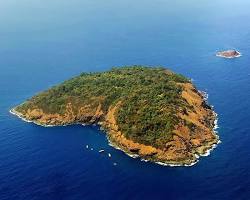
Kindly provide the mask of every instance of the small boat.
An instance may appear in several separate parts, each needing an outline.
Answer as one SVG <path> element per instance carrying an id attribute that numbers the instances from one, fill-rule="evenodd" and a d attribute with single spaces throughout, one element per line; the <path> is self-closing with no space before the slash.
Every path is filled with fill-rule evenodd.
<path id="1" fill-rule="evenodd" d="M 111 157 L 111 154 L 109 152 L 108 156 Z"/>
<path id="2" fill-rule="evenodd" d="M 118 163 L 113 163 L 114 166 L 118 165 L 116 164 Z"/>
<path id="3" fill-rule="evenodd" d="M 87 144 L 86 146 L 87 150 L 89 147 Z"/>
<path id="4" fill-rule="evenodd" d="M 99 153 L 103 153 L 105 151 L 101 149 L 100 151 L 99 149 Z"/>
<path id="5" fill-rule="evenodd" d="M 93 150 L 93 148 L 90 149 Z"/>

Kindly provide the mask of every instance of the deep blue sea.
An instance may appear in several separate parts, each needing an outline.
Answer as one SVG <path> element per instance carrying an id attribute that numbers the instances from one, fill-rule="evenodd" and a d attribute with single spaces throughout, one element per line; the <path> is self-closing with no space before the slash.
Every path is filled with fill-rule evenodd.
<path id="1" fill-rule="evenodd" d="M 96 200 L 103 199 L 128 200 L 166 200 L 246 200 L 250 199 L 250 20 L 250 0 L 191 0 L 187 1 L 181 0 L 108 0 L 104 1 L 90 0 L 26 0 L 20 1 L 12 0 L 2 1 L 0 3 L 0 200 Z M 202 157 L 198 163 L 191 167 L 165 167 L 131 158 L 120 151 L 109 146 L 105 134 L 96 127 L 73 126 L 46 128 L 22 121 L 9 113 L 9 109 L 35 94 L 82 72 L 109 70 L 113 66 L 131 65 L 136 64 L 165 66 L 192 79 L 198 88 L 209 93 L 209 102 L 218 114 L 219 135 L 222 142 L 208 157 Z M 215 56 L 216 51 L 233 48 L 239 50 L 243 56 L 236 59 L 223 59 Z M 106 153 L 102 154 L 97 152 L 103 148 Z M 112 157 L 108 158 L 107 153 L 111 153 Z"/>

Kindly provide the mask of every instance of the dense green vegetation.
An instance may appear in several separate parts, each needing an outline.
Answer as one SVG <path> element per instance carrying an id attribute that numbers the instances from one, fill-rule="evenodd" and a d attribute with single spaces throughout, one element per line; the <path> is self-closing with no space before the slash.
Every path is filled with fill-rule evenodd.
<path id="1" fill-rule="evenodd" d="M 145 144 L 155 144 L 155 146 L 162 146 L 172 135 L 173 126 L 179 121 L 175 115 L 180 107 L 187 107 L 188 105 L 180 96 L 182 89 L 177 83 L 184 82 L 189 82 L 189 80 L 182 76 L 171 72 L 164 68 L 158 67 L 153 68 L 140 66 L 113 68 L 108 72 L 88 73 L 84 73 L 63 83 L 33 97 L 17 108 L 18 111 L 24 112 L 29 108 L 40 108 L 47 113 L 56 113 L 63 114 L 67 103 L 71 102 L 76 113 L 82 105 L 90 105 L 95 109 L 100 102 L 104 112 L 107 112 L 108 108 L 118 102 L 122 102 L 116 114 L 117 118 L 117 122 L 119 127 L 126 137 Z"/>

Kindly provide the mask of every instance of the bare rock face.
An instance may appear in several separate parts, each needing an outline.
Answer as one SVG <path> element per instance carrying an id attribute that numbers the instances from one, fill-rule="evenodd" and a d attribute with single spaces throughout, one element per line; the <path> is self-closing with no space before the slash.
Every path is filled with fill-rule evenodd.
<path id="1" fill-rule="evenodd" d="M 221 51 L 216 54 L 216 56 L 220 57 L 229 58 L 236 58 L 241 56 L 240 52 L 235 50 L 228 50 L 224 51 Z"/>

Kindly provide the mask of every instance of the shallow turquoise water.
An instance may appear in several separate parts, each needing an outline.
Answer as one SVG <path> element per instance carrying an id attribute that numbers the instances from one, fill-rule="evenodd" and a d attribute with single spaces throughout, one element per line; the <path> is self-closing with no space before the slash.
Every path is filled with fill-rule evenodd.
<path id="1" fill-rule="evenodd" d="M 76 0 L 33 1 L 27 0 L 20 2 L 11 0 L 1 3 L 0 10 L 0 175 L 0 199 L 44 199 L 134 199 L 250 199 L 250 158 L 249 153 L 250 133 L 250 46 L 249 1 L 220 0 L 215 2 L 193 0 L 185 2 L 178 0 L 174 2 L 165 0 L 147 1 L 119 1 L 109 0 L 104 2 Z M 165 167 L 131 158 L 109 146 L 104 134 L 96 127 L 73 126 L 45 128 L 24 122 L 9 113 L 9 109 L 36 93 L 84 71 L 104 71 L 112 66 L 131 65 L 134 64 L 159 65 L 168 67 L 175 71 L 193 79 L 198 88 L 209 93 L 209 102 L 213 105 L 219 117 L 219 133 L 222 143 L 207 157 L 201 158 L 199 163 L 192 167 Z M 234 48 L 242 52 L 243 56 L 237 59 L 226 60 L 214 56 L 216 50 Z M 103 149 L 112 154 L 112 158 L 98 153 L 98 149 Z M 85 149 L 85 145 L 89 145 L 94 151 Z"/>

